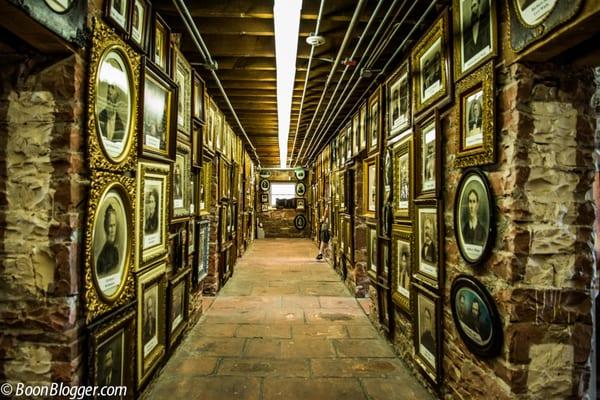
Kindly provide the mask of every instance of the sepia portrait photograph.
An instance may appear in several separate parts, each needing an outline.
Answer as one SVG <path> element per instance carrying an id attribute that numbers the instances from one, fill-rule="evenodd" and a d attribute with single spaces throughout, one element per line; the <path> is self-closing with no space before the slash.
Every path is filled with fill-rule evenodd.
<path id="1" fill-rule="evenodd" d="M 178 86 L 178 97 L 177 120 L 177 127 L 185 134 L 189 136 L 191 127 L 191 101 L 192 79 L 192 72 L 191 67 L 180 52 L 177 51 L 173 53 L 176 55 L 175 68 L 175 79 L 174 79 Z"/>
<path id="2" fill-rule="evenodd" d="M 306 191 L 306 187 L 304 183 L 302 182 L 300 182 L 296 184 L 295 188 L 295 192 L 298 197 L 303 197 Z"/>
<path id="3" fill-rule="evenodd" d="M 374 213 L 376 211 L 377 197 L 377 180 L 376 167 L 376 163 L 368 164 L 368 169 L 367 173 L 368 177 L 368 194 L 367 211 Z"/>
<path id="4" fill-rule="evenodd" d="M 420 359 L 424 360 L 426 365 L 426 371 L 430 374 L 436 375 L 437 366 L 438 346 L 437 340 L 436 305 L 434 300 L 427 296 L 425 291 L 418 290 L 416 298 L 417 307 L 417 321 L 418 331 L 416 336 L 416 340 L 418 344 L 416 351 Z"/>
<path id="5" fill-rule="evenodd" d="M 119 191 L 111 189 L 103 196 L 98 205 L 93 227 L 92 245 L 95 277 L 100 291 L 105 297 L 111 297 L 116 294 L 124 278 L 127 256 L 129 249 L 128 225 L 131 221 Z"/>
<path id="6" fill-rule="evenodd" d="M 481 146 L 483 143 L 483 131 L 482 127 L 483 123 L 483 106 L 482 102 L 483 96 L 483 90 L 481 89 L 466 97 L 464 107 L 466 113 L 463 113 L 465 119 L 463 128 L 465 133 L 463 146 L 466 148 L 477 146 Z"/>
<path id="7" fill-rule="evenodd" d="M 397 194 L 398 203 L 397 208 L 400 210 L 406 210 L 409 208 L 410 186 L 410 173 L 409 153 L 407 152 L 400 155 L 398 159 L 398 175 L 399 179 L 398 188 L 398 196 Z"/>
<path id="8" fill-rule="evenodd" d="M 436 190 L 436 128 L 435 121 L 432 121 L 422 129 L 421 134 L 421 191 Z"/>
<path id="9" fill-rule="evenodd" d="M 301 198 L 297 199 L 296 200 L 296 209 L 300 210 L 304 210 L 305 208 L 305 199 Z"/>
<path id="10" fill-rule="evenodd" d="M 131 15 L 130 37 L 140 48 L 145 49 L 146 45 L 147 29 L 148 25 L 147 23 L 150 16 L 150 4 L 145 0 L 133 0 Z"/>
<path id="11" fill-rule="evenodd" d="M 377 233 L 376 229 L 369 229 L 368 244 L 368 251 L 369 269 L 376 273 L 377 271 Z"/>
<path id="12" fill-rule="evenodd" d="M 459 57 L 457 76 L 461 76 L 478 65 L 489 56 L 494 54 L 495 50 L 495 6 L 493 0 L 455 0 L 455 4 L 458 1 L 459 5 L 454 12 L 459 14 L 455 16 L 455 22 L 457 19 L 460 25 L 459 45 L 456 49 L 460 52 Z"/>
<path id="13" fill-rule="evenodd" d="M 182 281 L 172 289 L 172 302 L 170 320 L 170 333 L 173 333 L 180 325 L 183 320 L 184 316 L 184 310 L 183 310 L 185 290 L 185 281 Z"/>
<path id="14" fill-rule="evenodd" d="M 437 264 L 438 258 L 438 241 L 437 210 L 434 208 L 419 208 L 417 217 L 418 229 L 418 244 L 417 248 L 418 252 L 418 271 L 431 278 L 437 281 L 438 273 L 438 268 Z"/>
<path id="15" fill-rule="evenodd" d="M 396 291 L 406 298 L 410 298 L 410 288 L 411 266 L 412 264 L 410 242 L 403 239 L 396 239 L 396 246 L 397 268 Z"/>
<path id="16" fill-rule="evenodd" d="M 378 145 L 379 127 L 379 101 L 378 99 L 379 93 L 377 90 L 374 95 L 372 95 L 369 101 L 368 131 L 369 133 L 369 151 L 375 151 Z"/>
<path id="17" fill-rule="evenodd" d="M 158 245 L 162 242 L 161 233 L 162 235 L 162 220 L 161 211 L 164 206 L 164 199 L 162 198 L 164 181 L 155 179 L 146 179 L 144 182 L 144 187 L 143 202 L 144 206 L 143 217 L 144 225 L 143 234 L 143 249 L 145 249 Z"/>
<path id="18" fill-rule="evenodd" d="M 359 132 L 360 150 L 364 150 L 366 148 L 367 138 L 366 126 L 367 116 L 367 105 L 365 101 L 360 108 L 359 115 L 360 113 L 359 122 Z"/>
<path id="19" fill-rule="evenodd" d="M 142 307 L 143 311 L 142 322 L 142 337 L 143 355 L 144 357 L 148 356 L 151 352 L 158 344 L 157 326 L 158 320 L 158 301 L 159 285 L 156 283 L 144 290 L 143 295 Z"/>
<path id="20" fill-rule="evenodd" d="M 123 376 L 124 360 L 125 332 L 122 328 L 104 342 L 99 345 L 97 351 L 98 356 L 96 369 L 97 377 L 96 386 L 118 386 L 123 385 L 124 381 Z"/>
<path id="21" fill-rule="evenodd" d="M 128 149 L 133 124 L 132 113 L 133 94 L 131 70 L 129 64 L 120 51 L 116 50 L 110 50 L 102 56 L 98 70 L 96 85 L 95 114 L 98 134 L 103 148 L 109 159 L 115 161 L 120 160 Z"/>
<path id="22" fill-rule="evenodd" d="M 127 32 L 128 24 L 128 18 L 130 4 L 130 0 L 109 0 L 106 2 L 107 8 L 107 15 L 108 19 L 124 32 Z"/>
<path id="23" fill-rule="evenodd" d="M 459 249 L 465 260 L 470 263 L 474 263 L 480 261 L 490 240 L 490 236 L 492 220 L 492 201 L 489 186 L 483 172 L 476 170 L 469 170 L 462 177 L 457 190 L 455 209 L 455 228 Z"/>
<path id="24" fill-rule="evenodd" d="M 144 81 L 143 127 L 144 143 L 144 147 L 168 156 L 169 146 L 168 147 L 171 122 L 171 109 L 173 88 L 169 86 L 166 82 L 158 77 L 156 73 L 147 68 Z"/>
<path id="25" fill-rule="evenodd" d="M 196 232 L 195 231 L 195 224 L 194 220 L 192 220 L 188 222 L 188 255 L 192 255 L 195 251 L 196 242 L 195 237 Z"/>
<path id="26" fill-rule="evenodd" d="M 421 86 L 421 101 L 425 102 L 433 96 L 443 89 L 442 76 L 442 64 L 444 61 L 442 55 L 442 39 L 440 36 L 433 44 L 422 56 L 419 61 L 420 63 L 420 72 L 419 70 Z"/>
<path id="27" fill-rule="evenodd" d="M 177 153 L 176 157 L 176 161 L 174 165 L 173 178 L 173 199 L 174 203 L 173 205 L 175 209 L 180 209 L 184 207 L 184 190 L 185 173 L 184 175 L 185 167 L 185 154 Z"/>

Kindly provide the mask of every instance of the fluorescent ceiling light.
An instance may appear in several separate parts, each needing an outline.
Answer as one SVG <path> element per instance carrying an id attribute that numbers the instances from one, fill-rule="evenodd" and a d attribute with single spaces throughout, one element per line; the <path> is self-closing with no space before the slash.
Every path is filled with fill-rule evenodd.
<path id="1" fill-rule="evenodd" d="M 300 14 L 302 4 L 302 0 L 274 0 L 274 17 L 275 39 L 276 54 L 277 88 L 278 128 L 278 137 L 280 157 L 280 167 L 285 169 L 287 161 L 287 152 L 292 100 L 296 68 L 297 49 L 299 32 Z"/>

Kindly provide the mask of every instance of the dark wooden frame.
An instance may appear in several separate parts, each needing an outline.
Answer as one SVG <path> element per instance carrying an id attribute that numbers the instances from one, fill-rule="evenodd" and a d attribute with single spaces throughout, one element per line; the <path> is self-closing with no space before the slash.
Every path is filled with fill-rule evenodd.
<path id="1" fill-rule="evenodd" d="M 443 259 L 444 251 L 442 251 L 444 242 L 443 208 L 442 201 L 428 200 L 415 204 L 415 223 L 414 232 L 415 236 L 414 241 L 416 254 L 413 260 L 414 264 L 413 269 L 413 277 L 418 280 L 436 289 L 440 287 L 440 282 L 443 282 Z M 422 227 L 421 225 L 420 212 L 423 209 L 433 209 L 436 237 L 433 241 L 435 247 L 435 261 L 433 262 L 436 274 L 429 274 L 421 270 L 421 243 L 420 239 Z"/>
<path id="2" fill-rule="evenodd" d="M 171 44 L 170 39 L 171 31 L 169 27 L 163 19 L 158 13 L 154 12 L 151 36 L 152 38 L 152 42 L 150 58 L 156 65 L 160 69 L 167 75 L 172 78 L 173 76 L 171 70 Z M 155 59 L 157 42 L 156 33 L 157 29 L 164 31 L 163 38 L 163 47 L 162 51 L 164 56 L 164 67 Z"/>
<path id="3" fill-rule="evenodd" d="M 414 142 L 412 136 L 408 136 L 401 141 L 395 144 L 393 148 L 393 156 L 395 169 L 393 167 L 393 183 L 394 191 L 393 202 L 394 218 L 396 222 L 410 224 L 414 211 L 413 201 L 414 197 L 415 176 L 413 144 Z M 408 169 L 407 173 L 409 182 L 408 183 L 408 208 L 399 208 L 400 187 L 399 164 L 400 158 L 405 155 L 408 155 Z"/>
<path id="4" fill-rule="evenodd" d="M 392 233 L 392 264 L 392 270 L 391 289 L 393 302 L 402 310 L 410 316 L 411 306 L 414 294 L 413 295 L 412 286 L 413 262 L 415 254 L 415 249 L 413 233 L 411 227 L 398 225 L 394 225 Z M 400 257 L 398 245 L 399 240 L 408 243 L 409 252 L 408 273 L 408 287 L 409 295 L 407 298 L 404 294 L 397 290 L 398 286 L 399 272 L 399 261 Z"/>
<path id="5" fill-rule="evenodd" d="M 169 279 L 167 295 L 167 316 L 166 320 L 167 324 L 168 347 L 170 351 L 174 350 L 176 344 L 187 325 L 189 317 L 189 311 L 190 285 L 191 268 L 187 268 L 175 276 Z M 182 320 L 177 327 L 172 326 L 173 321 L 171 320 L 173 308 L 174 292 L 175 288 L 179 285 L 184 285 L 183 294 L 182 313 L 183 311 Z"/>
<path id="6" fill-rule="evenodd" d="M 443 319 L 442 310 L 442 303 L 440 295 L 437 294 L 425 287 L 416 283 L 412 283 L 414 287 L 413 291 L 415 298 L 413 302 L 413 313 L 414 317 L 413 324 L 413 337 L 415 349 L 415 360 L 427 380 L 437 389 L 443 380 L 442 373 L 442 358 L 443 354 L 442 349 L 442 330 L 443 328 L 442 323 Z M 435 357 L 435 365 L 431 365 L 429 361 L 424 358 L 420 352 L 419 346 L 421 339 L 419 335 L 420 326 L 419 317 L 419 300 L 421 295 L 425 297 L 435 305 L 434 315 L 431 316 L 433 325 L 436 331 L 434 337 L 436 342 Z"/>
<path id="7" fill-rule="evenodd" d="M 104 7 L 104 15 L 106 20 L 120 33 L 123 38 L 127 39 L 129 33 L 131 21 L 130 19 L 131 11 L 132 4 L 133 0 L 121 0 L 126 3 L 124 16 L 125 20 L 123 25 L 119 22 L 111 15 L 111 11 L 114 1 L 115 0 L 106 0 Z"/>
<path id="8" fill-rule="evenodd" d="M 145 54 L 147 52 L 150 34 L 152 18 L 152 3 L 148 0 L 131 0 L 130 8 L 129 13 L 129 17 L 128 38 L 130 43 L 140 51 Z M 140 42 L 139 42 L 133 38 L 133 15 L 135 4 L 138 1 L 143 4 L 145 11 L 144 21 L 142 23 L 143 30 L 141 33 L 142 37 Z"/>
<path id="9" fill-rule="evenodd" d="M 441 191 L 441 167 L 442 163 L 441 134 L 439 115 L 436 109 L 432 112 L 427 114 L 416 123 L 413 146 L 414 150 L 414 174 L 415 180 L 414 185 L 414 199 L 438 198 Z M 433 189 L 423 190 L 422 168 L 423 144 L 423 140 L 424 128 L 429 127 L 432 122 L 434 124 L 435 136 L 435 141 L 434 145 L 435 151 L 435 164 L 434 168 L 435 172 L 434 185 Z"/>

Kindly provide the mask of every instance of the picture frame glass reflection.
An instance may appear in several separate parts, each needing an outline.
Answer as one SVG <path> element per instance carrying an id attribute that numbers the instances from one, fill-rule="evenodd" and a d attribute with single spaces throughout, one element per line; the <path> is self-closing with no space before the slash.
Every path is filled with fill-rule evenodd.
<path id="1" fill-rule="evenodd" d="M 96 368 L 96 381 L 98 386 L 119 386 L 123 385 L 124 378 L 123 374 L 125 365 L 125 332 L 122 328 L 112 336 L 99 345 L 97 351 L 98 356 Z"/>
<path id="2" fill-rule="evenodd" d="M 164 153 L 168 153 L 168 139 L 170 127 L 171 92 L 163 86 L 150 75 L 147 74 L 144 84 L 144 106 L 143 123 L 144 145 Z"/>

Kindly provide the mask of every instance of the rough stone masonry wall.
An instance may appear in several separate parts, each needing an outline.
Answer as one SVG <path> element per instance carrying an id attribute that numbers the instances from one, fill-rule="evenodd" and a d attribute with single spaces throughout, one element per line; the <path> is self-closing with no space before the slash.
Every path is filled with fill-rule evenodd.
<path id="1" fill-rule="evenodd" d="M 466 265 L 458 253 L 453 228 L 454 197 L 461 171 L 455 169 L 453 163 L 456 143 L 449 139 L 446 146 L 445 226 L 446 277 L 444 299 L 444 357 L 445 391 L 447 398 L 548 399 L 585 397 L 590 371 L 589 359 L 591 346 L 592 324 L 590 287 L 593 273 L 592 248 L 592 226 L 595 218 L 592 200 L 594 134 L 589 104 L 593 89 L 591 73 L 552 65 L 528 65 L 516 64 L 497 72 L 497 135 L 499 153 L 498 164 L 485 168 L 496 200 L 497 214 L 497 238 L 490 258 L 478 270 Z M 489 290 L 496 303 L 503 322 L 504 340 L 500 356 L 490 360 L 479 359 L 468 351 L 458 335 L 452 320 L 449 295 L 452 282 L 460 272 L 476 276 Z M 456 138 L 456 106 L 450 117 L 446 138 Z"/>
<path id="2" fill-rule="evenodd" d="M 79 57 L 73 56 L 33 73 L 27 71 L 22 60 L 4 64 L 0 70 L 0 178 L 0 330 L 0 380 L 14 383 L 23 382 L 34 384 L 57 382 L 76 384 L 80 381 L 82 368 L 81 319 L 79 299 L 82 242 L 84 225 L 86 181 L 84 167 L 83 144 L 84 65 Z"/>

